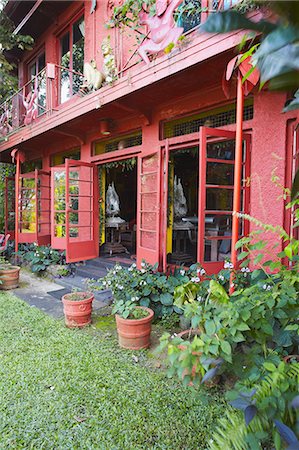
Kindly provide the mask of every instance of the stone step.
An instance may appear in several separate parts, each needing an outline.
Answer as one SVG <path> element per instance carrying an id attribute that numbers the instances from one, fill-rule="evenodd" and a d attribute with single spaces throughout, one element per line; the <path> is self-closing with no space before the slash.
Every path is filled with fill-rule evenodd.
<path id="1" fill-rule="evenodd" d="M 107 259 L 103 257 L 104 258 L 93 258 L 95 259 L 88 260 L 85 262 L 85 266 L 92 267 L 97 267 L 107 269 L 113 268 L 117 262 L 110 259 Z M 119 262 L 120 265 L 124 267 L 130 267 L 130 266 L 134 261 L 127 260 L 129 261 L 127 262 L 123 261 Z"/>
<path id="2" fill-rule="evenodd" d="M 76 269 L 76 276 L 79 276 L 87 279 L 90 278 L 97 279 L 102 278 L 106 275 L 107 271 L 107 270 L 101 267 L 84 265 L 82 266 L 78 266 Z"/>

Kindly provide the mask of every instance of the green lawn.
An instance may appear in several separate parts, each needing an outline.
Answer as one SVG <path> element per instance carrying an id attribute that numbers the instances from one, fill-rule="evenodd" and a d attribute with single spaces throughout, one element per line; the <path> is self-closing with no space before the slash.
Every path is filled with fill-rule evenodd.
<path id="1" fill-rule="evenodd" d="M 123 449 L 171 449 L 175 450 L 190 449 L 205 450 L 217 417 L 223 414 L 224 407 L 221 395 L 203 388 L 199 391 L 183 387 L 174 380 L 167 379 L 163 370 L 154 368 L 144 363 L 146 352 L 141 353 L 140 362 L 134 362 L 131 352 L 118 349 L 114 335 L 92 331 L 66 329 L 61 321 L 54 320 L 9 294 L 0 293 L 0 449 Z"/>

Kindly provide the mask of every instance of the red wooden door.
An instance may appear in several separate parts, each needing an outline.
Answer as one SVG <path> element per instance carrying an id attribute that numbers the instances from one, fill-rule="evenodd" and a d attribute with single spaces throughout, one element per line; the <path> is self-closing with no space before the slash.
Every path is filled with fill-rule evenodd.
<path id="1" fill-rule="evenodd" d="M 4 196 L 5 202 L 4 206 L 5 224 L 4 223 L 5 229 L 5 234 L 10 234 L 12 240 L 15 236 L 15 177 L 5 177 L 5 189 Z"/>
<path id="2" fill-rule="evenodd" d="M 198 237 L 198 260 L 209 274 L 218 272 L 223 266 L 225 260 L 230 259 L 232 230 L 232 224 L 234 181 L 234 174 L 235 132 L 205 127 L 200 127 L 199 179 Z M 250 146 L 251 138 L 250 134 L 244 134 L 242 184 L 242 203 L 241 208 L 242 212 L 249 212 L 249 191 L 248 182 L 250 171 Z M 248 232 L 248 222 L 241 222 L 239 233 L 240 237 Z"/>
<path id="3" fill-rule="evenodd" d="M 85 162 L 66 159 L 65 165 L 66 181 L 66 193 L 65 198 L 66 202 L 65 219 L 66 249 L 66 259 L 68 263 L 95 258 L 99 253 L 99 235 L 98 212 L 97 208 L 98 204 L 98 193 L 97 168 L 94 164 Z"/>
<path id="4" fill-rule="evenodd" d="M 139 267 L 143 259 L 147 262 L 153 265 L 160 262 L 162 253 L 160 247 L 160 219 L 161 187 L 161 151 L 159 147 L 159 150 L 138 157 L 137 196 L 137 263 Z"/>

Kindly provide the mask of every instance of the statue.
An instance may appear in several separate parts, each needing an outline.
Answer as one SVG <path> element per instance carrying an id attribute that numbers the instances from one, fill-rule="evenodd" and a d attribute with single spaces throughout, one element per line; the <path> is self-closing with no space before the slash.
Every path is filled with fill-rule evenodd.
<path id="1" fill-rule="evenodd" d="M 183 187 L 181 181 L 181 179 L 176 176 L 174 178 L 174 215 L 175 221 L 180 221 L 187 213 L 187 205 L 186 198 L 184 194 Z"/>
<path id="2" fill-rule="evenodd" d="M 38 80 L 36 75 L 34 85 L 34 90 L 29 92 L 26 97 L 25 94 L 25 88 L 24 86 L 23 97 L 23 103 L 26 113 L 25 111 L 24 125 L 28 125 L 35 121 L 38 116 Z"/>
<path id="3" fill-rule="evenodd" d="M 1 115 L 0 120 L 0 136 L 4 137 L 12 131 L 13 129 L 10 123 L 9 122 L 9 111 L 7 110 Z"/>
<path id="4" fill-rule="evenodd" d="M 80 88 L 80 92 L 81 94 L 85 94 L 92 91 L 98 90 L 102 85 L 105 80 L 105 75 L 97 69 L 95 60 L 91 60 L 90 63 L 86 62 L 85 64 L 84 62 L 84 72 L 83 70 L 84 78 L 84 82 L 82 86 Z"/>
<path id="5" fill-rule="evenodd" d="M 109 184 L 106 195 L 106 212 L 108 217 L 106 223 L 106 225 L 111 227 L 116 226 L 121 223 L 122 223 L 126 222 L 117 215 L 120 213 L 120 204 L 119 197 L 115 189 L 114 182 L 111 183 L 113 184 Z"/>
<path id="6" fill-rule="evenodd" d="M 176 44 L 183 31 L 183 27 L 177 27 L 173 15 L 176 8 L 181 4 L 183 0 L 171 0 L 168 4 L 168 0 L 156 0 L 156 15 L 151 17 L 149 13 L 144 11 L 140 12 L 139 17 L 140 25 L 147 25 L 150 31 L 149 36 L 140 46 L 138 51 L 143 60 L 146 64 L 150 63 L 147 53 L 154 54 L 166 49 L 171 44 Z"/>

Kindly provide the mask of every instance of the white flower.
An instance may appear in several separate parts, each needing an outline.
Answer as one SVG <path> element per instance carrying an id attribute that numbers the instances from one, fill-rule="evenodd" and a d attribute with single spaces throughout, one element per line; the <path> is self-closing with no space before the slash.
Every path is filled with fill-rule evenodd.
<path id="1" fill-rule="evenodd" d="M 119 290 L 123 290 L 124 288 L 124 287 L 120 285 L 119 287 L 118 285 Z"/>
<path id="2" fill-rule="evenodd" d="M 132 268 L 136 268 L 136 264 L 134 262 L 131 266 Z"/>
<path id="3" fill-rule="evenodd" d="M 200 274 L 201 276 L 205 274 L 206 273 L 205 269 L 201 268 L 203 269 L 200 269 Z"/>
<path id="4" fill-rule="evenodd" d="M 185 275 L 185 271 L 186 270 L 182 269 L 181 268 L 180 273 L 183 277 Z"/>
<path id="5" fill-rule="evenodd" d="M 191 281 L 197 283 L 200 281 L 200 278 L 198 277 L 193 277 L 192 276 Z"/>
<path id="6" fill-rule="evenodd" d="M 199 302 L 203 301 L 203 298 L 200 296 L 198 296 L 197 299 Z"/>
<path id="7" fill-rule="evenodd" d="M 268 292 L 270 290 L 271 290 L 272 287 L 269 285 L 267 287 Z"/>
<path id="8" fill-rule="evenodd" d="M 128 269 L 129 272 L 133 271 L 133 269 L 134 268 L 130 267 Z"/>
<path id="9" fill-rule="evenodd" d="M 232 269 L 234 267 L 232 263 L 228 261 L 225 261 L 224 264 L 224 268 L 227 269 Z"/>
<path id="10" fill-rule="evenodd" d="M 267 284 L 264 284 L 263 287 L 264 290 L 267 290 Z"/>
<path id="11" fill-rule="evenodd" d="M 145 267 L 146 265 L 144 261 L 141 263 L 141 267 Z"/>
<path id="12" fill-rule="evenodd" d="M 145 269 L 141 269 L 141 273 L 145 273 L 147 271 Z"/>
<path id="13" fill-rule="evenodd" d="M 218 279 L 219 277 L 219 280 L 224 281 L 224 276 L 223 275 L 219 275 Z"/>
<path id="14" fill-rule="evenodd" d="M 107 283 L 110 287 L 111 284 L 111 281 L 109 279 Z"/>
<path id="15" fill-rule="evenodd" d="M 244 267 L 242 267 L 241 270 L 241 272 L 246 272 L 246 268 Z"/>
<path id="16" fill-rule="evenodd" d="M 171 339 L 175 338 L 177 335 L 177 333 L 174 333 L 171 337 Z"/>

